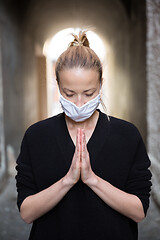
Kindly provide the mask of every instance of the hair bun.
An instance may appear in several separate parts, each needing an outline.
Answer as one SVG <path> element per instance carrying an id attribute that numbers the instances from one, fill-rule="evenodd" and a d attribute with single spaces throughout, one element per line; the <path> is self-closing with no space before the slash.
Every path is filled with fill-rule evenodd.
<path id="1" fill-rule="evenodd" d="M 70 34 L 73 36 L 74 36 L 74 40 L 71 42 L 70 42 L 68 47 L 77 46 L 82 46 L 89 47 L 89 42 L 86 35 L 87 30 L 83 31 L 82 30 L 79 32 L 79 36 L 78 36 L 73 33 Z"/>

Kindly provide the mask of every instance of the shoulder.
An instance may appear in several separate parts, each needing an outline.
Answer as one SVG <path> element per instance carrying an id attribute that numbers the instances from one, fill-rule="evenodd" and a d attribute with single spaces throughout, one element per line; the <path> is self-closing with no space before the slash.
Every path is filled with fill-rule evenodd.
<path id="1" fill-rule="evenodd" d="M 110 129 L 111 133 L 117 136 L 120 136 L 126 139 L 131 139 L 135 141 L 135 140 L 138 141 L 141 139 L 141 135 L 138 129 L 133 123 L 126 120 L 122 119 L 112 116 L 108 117 L 110 118 Z"/>
<path id="2" fill-rule="evenodd" d="M 49 134 L 51 131 L 52 133 L 56 131 L 58 122 L 58 119 L 62 118 L 62 113 L 60 113 L 58 114 L 39 121 L 32 124 L 26 129 L 25 134 L 25 135 L 30 136 L 41 136 L 43 134 Z"/>
<path id="3" fill-rule="evenodd" d="M 136 131 L 138 130 L 137 128 L 133 123 L 123 119 L 118 118 L 113 116 L 109 116 L 110 120 L 110 122 L 115 128 L 120 129 L 124 129 L 122 130 L 127 129 L 132 131 Z"/>

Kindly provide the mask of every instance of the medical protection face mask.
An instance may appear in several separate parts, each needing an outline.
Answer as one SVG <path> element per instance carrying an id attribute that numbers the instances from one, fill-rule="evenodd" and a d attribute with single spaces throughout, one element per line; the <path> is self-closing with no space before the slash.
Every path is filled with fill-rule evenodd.
<path id="1" fill-rule="evenodd" d="M 73 120 L 77 122 L 79 122 L 83 121 L 87 119 L 94 113 L 98 106 L 100 102 L 100 93 L 93 99 L 92 99 L 80 107 L 77 106 L 73 103 L 65 98 L 61 95 L 60 91 L 59 90 L 60 97 L 60 101 L 62 108 L 66 115 L 72 119 Z"/>

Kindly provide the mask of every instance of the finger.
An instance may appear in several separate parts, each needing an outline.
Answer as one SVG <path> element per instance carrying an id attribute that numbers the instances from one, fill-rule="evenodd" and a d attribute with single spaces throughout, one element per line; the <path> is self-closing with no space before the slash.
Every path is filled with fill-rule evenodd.
<path id="1" fill-rule="evenodd" d="M 79 132 L 80 144 L 82 144 L 82 140 L 81 137 L 82 131 L 80 127 Z"/>
<path id="2" fill-rule="evenodd" d="M 83 140 L 85 147 L 86 145 L 86 140 L 85 131 L 83 131 Z"/>
<path id="3" fill-rule="evenodd" d="M 81 141 L 82 143 L 81 138 L 81 129 L 79 128 L 78 136 L 79 142 L 79 147 L 80 155 L 82 150 Z"/>
<path id="4" fill-rule="evenodd" d="M 76 140 L 76 151 L 80 152 L 80 136 L 79 135 L 80 129 L 78 127 L 77 131 Z"/>
<path id="5" fill-rule="evenodd" d="M 82 145 L 82 153 L 84 150 L 84 139 L 83 134 L 84 136 L 84 131 L 83 128 L 81 133 Z"/>
<path id="6" fill-rule="evenodd" d="M 83 151 L 87 150 L 86 145 L 86 141 L 85 132 L 83 128 L 82 133 L 82 151 Z"/>
<path id="7" fill-rule="evenodd" d="M 82 151 L 82 129 L 80 127 L 79 132 L 80 145 L 80 151 Z"/>
<path id="8" fill-rule="evenodd" d="M 86 141 L 85 132 L 83 129 L 83 138 L 82 136 L 83 141 L 83 145 L 82 148 L 83 146 L 82 157 L 82 161 L 84 161 L 89 164 L 90 164 L 90 160 L 88 151 Z"/>
<path id="9" fill-rule="evenodd" d="M 77 128 L 76 140 L 76 151 L 78 148 L 78 130 Z"/>

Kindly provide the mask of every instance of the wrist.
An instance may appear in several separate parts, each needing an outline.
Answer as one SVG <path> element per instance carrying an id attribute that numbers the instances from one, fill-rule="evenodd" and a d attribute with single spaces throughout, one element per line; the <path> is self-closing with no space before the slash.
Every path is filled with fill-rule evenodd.
<path id="1" fill-rule="evenodd" d="M 98 176 L 93 172 L 90 178 L 89 178 L 84 182 L 88 187 L 93 188 L 91 187 L 96 187 L 98 184 Z"/>
<path id="2" fill-rule="evenodd" d="M 73 180 L 72 180 L 67 176 L 69 175 L 65 175 L 62 179 L 62 182 L 63 186 L 69 187 L 69 188 L 73 187 L 75 183 L 74 184 Z"/>

